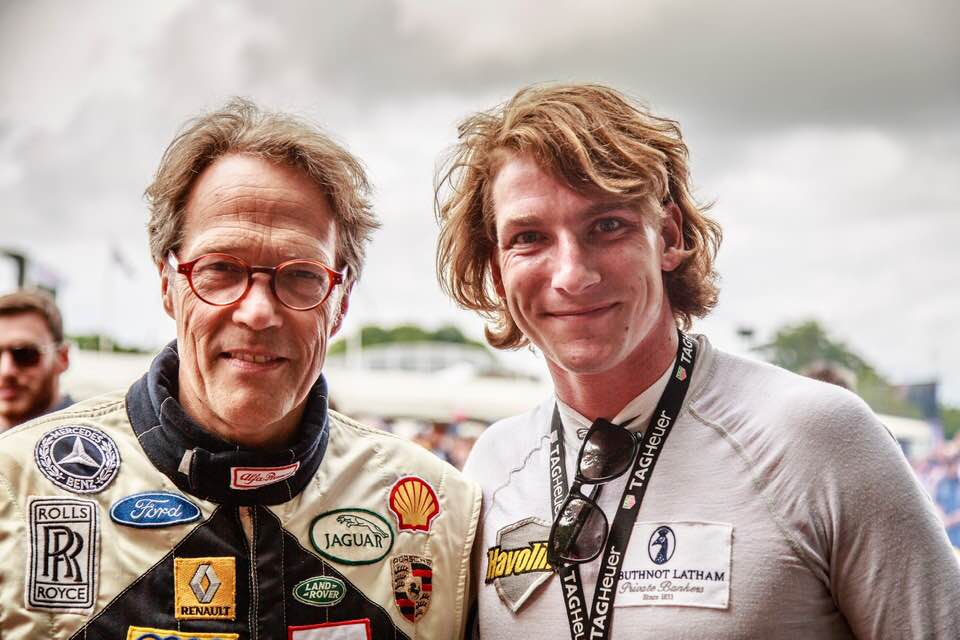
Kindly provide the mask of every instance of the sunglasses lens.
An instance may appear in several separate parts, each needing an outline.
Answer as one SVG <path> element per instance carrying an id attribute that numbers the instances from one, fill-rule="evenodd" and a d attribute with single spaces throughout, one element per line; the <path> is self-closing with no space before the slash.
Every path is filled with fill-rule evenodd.
<path id="1" fill-rule="evenodd" d="M 633 461 L 635 450 L 635 437 L 627 429 L 603 420 L 599 420 L 591 427 L 583 446 L 579 463 L 580 474 L 586 479 L 592 481 L 597 481 L 614 477 L 623 473 Z"/>
<path id="2" fill-rule="evenodd" d="M 39 348 L 27 346 L 28 347 L 17 347 L 10 349 L 15 364 L 20 367 L 32 367 L 39 363 L 41 355 Z"/>
<path id="3" fill-rule="evenodd" d="M 558 560 L 575 563 L 588 561 L 598 556 L 606 541 L 607 529 L 607 522 L 602 510 L 590 501 L 574 496 L 566 504 L 553 526 L 549 543 L 549 553 L 554 562 Z"/>

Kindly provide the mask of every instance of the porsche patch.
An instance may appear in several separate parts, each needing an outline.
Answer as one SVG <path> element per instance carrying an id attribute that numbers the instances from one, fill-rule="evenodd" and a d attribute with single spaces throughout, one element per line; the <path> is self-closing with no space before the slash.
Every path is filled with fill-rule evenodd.
<path id="1" fill-rule="evenodd" d="M 430 560 L 421 556 L 410 554 L 397 555 L 391 559 L 391 565 L 396 604 L 404 618 L 411 622 L 416 623 L 425 615 L 429 607 L 432 591 L 432 564 Z"/>

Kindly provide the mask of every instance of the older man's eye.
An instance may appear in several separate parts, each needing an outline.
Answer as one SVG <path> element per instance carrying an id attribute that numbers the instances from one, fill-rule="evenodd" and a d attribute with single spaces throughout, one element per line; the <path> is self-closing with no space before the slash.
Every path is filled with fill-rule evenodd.
<path id="1" fill-rule="evenodd" d="M 524 245 L 536 243 L 541 237 L 540 233 L 533 231 L 526 231 L 516 234 L 513 238 L 511 242 L 512 245 Z"/>

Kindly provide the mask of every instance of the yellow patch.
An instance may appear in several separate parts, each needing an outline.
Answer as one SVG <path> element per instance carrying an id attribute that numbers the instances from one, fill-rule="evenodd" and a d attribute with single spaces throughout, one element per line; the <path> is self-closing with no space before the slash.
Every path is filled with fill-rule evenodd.
<path id="1" fill-rule="evenodd" d="M 175 602 L 175 618 L 182 620 L 198 620 L 209 619 L 236 620 L 236 561 L 234 557 L 202 557 L 200 558 L 175 558 L 174 570 Z M 215 638 L 220 637 L 215 634 L 208 637 Z M 194 635 L 189 637 L 203 637 Z"/>
<path id="2" fill-rule="evenodd" d="M 180 632 L 180 631 L 153 628 L 134 627 L 132 626 L 128 628 L 128 632 L 126 640 L 157 640 L 157 638 L 162 638 L 162 640 L 239 640 L 239 634 L 233 633 Z"/>

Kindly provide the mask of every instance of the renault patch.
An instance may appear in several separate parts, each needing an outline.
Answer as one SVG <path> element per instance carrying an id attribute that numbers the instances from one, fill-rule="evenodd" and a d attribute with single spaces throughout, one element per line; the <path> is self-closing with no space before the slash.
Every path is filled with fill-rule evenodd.
<path id="1" fill-rule="evenodd" d="M 200 509 L 191 501 L 180 495 L 167 492 L 143 492 L 126 497 L 114 503 L 110 511 L 110 518 L 119 524 L 135 527 L 150 528 L 169 526 L 192 522 L 200 518 Z"/>
<path id="2" fill-rule="evenodd" d="M 398 529 L 402 531 L 428 532 L 433 520 L 440 512 L 439 502 L 436 493 L 430 484 L 417 476 L 408 476 L 398 480 L 391 489 L 388 502 L 390 510 L 396 517 L 398 524 Z"/>
<path id="3" fill-rule="evenodd" d="M 301 626 L 288 626 L 288 640 L 372 640 L 372 628 L 369 618 Z"/>
<path id="4" fill-rule="evenodd" d="M 70 492 L 83 494 L 99 492 L 112 482 L 117 473 L 120 463 L 119 451 L 113 440 L 99 429 L 82 425 L 64 425 L 51 430 L 42 436 L 35 447 L 35 461 L 42 474 L 57 486 Z"/>
<path id="5" fill-rule="evenodd" d="M 615 606 L 680 606 L 724 609 L 728 608 L 731 577 L 731 558 L 732 524 L 697 522 L 639 522 L 635 524 L 623 562 Z"/>
<path id="6" fill-rule="evenodd" d="M 316 517 L 312 522 L 310 528 L 310 539 L 313 546 L 324 558 L 348 565 L 362 565 L 375 563 L 383 559 L 392 548 L 394 540 L 394 535 L 390 525 L 383 517 L 369 510 L 357 508 L 345 508 L 326 512 Z"/>
<path id="7" fill-rule="evenodd" d="M 182 558 L 178 557 L 174 559 L 175 617 L 181 620 L 236 620 L 236 561 L 234 557 L 216 557 Z"/>
<path id="8" fill-rule="evenodd" d="M 180 631 L 154 628 L 137 627 L 132 626 L 128 628 L 126 640 L 239 640 L 239 634 L 218 632 L 217 633 Z"/>
<path id="9" fill-rule="evenodd" d="M 513 612 L 517 612 L 538 587 L 547 581 L 552 574 L 552 567 L 547 560 L 547 542 L 550 530 L 550 524 L 534 517 L 530 517 L 502 528 L 497 533 L 497 545 L 488 549 L 485 583 L 494 585 L 500 598 Z"/>
<path id="10" fill-rule="evenodd" d="M 96 601 L 97 589 L 99 542 L 100 535 L 98 505 L 92 500 L 65 498 L 52 498 L 29 496 L 27 503 L 29 534 L 29 552 L 27 556 L 27 578 L 25 588 L 26 608 L 34 610 L 80 613 L 90 613 Z"/>
<path id="11" fill-rule="evenodd" d="M 396 604 L 404 618 L 411 622 L 416 623 L 425 615 L 429 607 L 432 593 L 432 564 L 430 560 L 421 556 L 410 554 L 397 555 L 391 559 L 391 565 Z"/>

